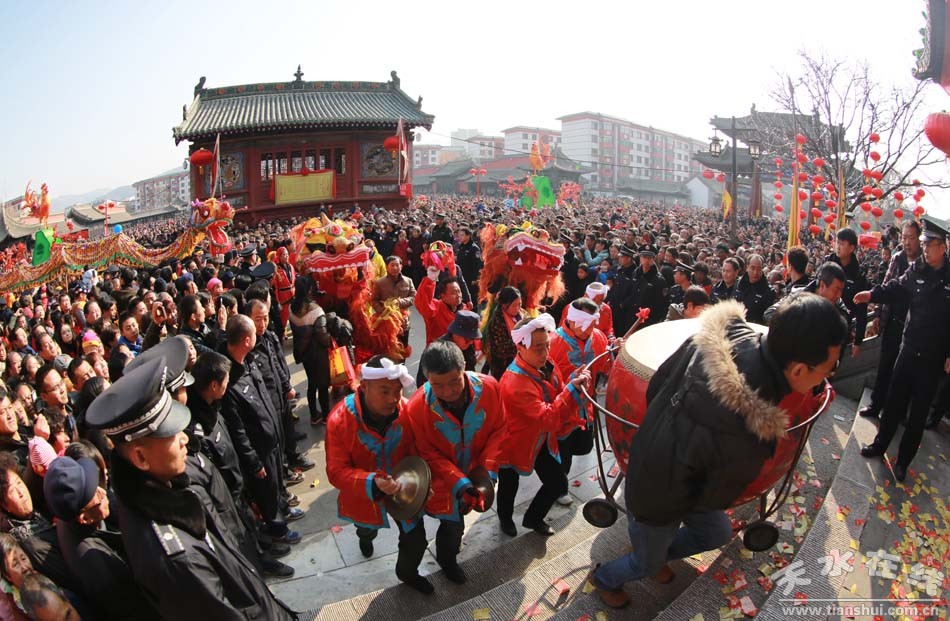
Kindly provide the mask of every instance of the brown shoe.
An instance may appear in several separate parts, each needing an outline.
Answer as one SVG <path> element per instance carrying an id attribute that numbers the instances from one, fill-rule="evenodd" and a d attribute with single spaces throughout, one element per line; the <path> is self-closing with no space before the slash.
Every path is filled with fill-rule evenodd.
<path id="1" fill-rule="evenodd" d="M 629 605 L 630 599 L 628 595 L 623 589 L 613 590 L 603 589 L 596 586 L 596 591 L 599 598 L 606 606 L 617 609 L 624 608 Z"/>
<path id="2" fill-rule="evenodd" d="M 653 580 L 660 584 L 667 584 L 671 582 L 675 579 L 675 574 L 668 564 L 663 566 L 659 572 L 653 576 Z"/>

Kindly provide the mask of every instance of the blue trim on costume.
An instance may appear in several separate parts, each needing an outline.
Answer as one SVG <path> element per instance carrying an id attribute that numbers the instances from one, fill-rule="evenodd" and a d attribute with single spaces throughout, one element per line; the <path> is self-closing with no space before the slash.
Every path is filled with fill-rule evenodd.
<path id="1" fill-rule="evenodd" d="M 373 482 L 376 476 L 376 472 L 371 472 L 367 478 L 366 483 L 366 492 L 369 499 L 375 502 L 375 498 L 373 496 Z"/>

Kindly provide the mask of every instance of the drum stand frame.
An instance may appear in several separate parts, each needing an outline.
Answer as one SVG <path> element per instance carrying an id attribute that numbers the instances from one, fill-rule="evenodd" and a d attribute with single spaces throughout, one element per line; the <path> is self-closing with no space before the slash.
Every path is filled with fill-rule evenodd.
<path id="1" fill-rule="evenodd" d="M 737 533 L 746 530 L 744 545 L 754 551 L 762 551 L 771 547 L 778 540 L 778 531 L 767 519 L 774 515 L 785 502 L 790 494 L 792 477 L 806 446 L 812 429 L 816 421 L 829 407 L 834 397 L 834 392 L 829 382 L 825 379 L 822 389 L 824 397 L 821 405 L 815 413 L 805 421 L 787 429 L 786 433 L 803 429 L 792 461 L 778 488 L 774 484 L 759 496 L 759 518 L 742 526 L 732 528 Z M 603 435 L 604 431 L 601 416 L 608 417 L 622 424 L 639 429 L 639 425 L 618 416 L 602 406 L 582 387 L 580 392 L 593 406 L 594 441 L 599 473 L 598 483 L 606 498 L 592 500 L 585 504 L 585 518 L 596 526 L 602 525 L 592 521 L 588 515 L 587 506 L 592 505 L 591 516 L 600 511 L 606 511 L 607 515 L 601 514 L 603 527 L 608 527 L 614 523 L 619 513 L 627 514 L 626 508 L 616 501 L 615 495 L 625 477 L 625 473 L 618 473 L 615 481 L 608 486 L 603 461 L 603 454 L 613 449 L 608 447 Z M 777 491 L 770 504 L 767 498 L 772 489 Z M 595 359 L 607 354 L 614 350 L 608 350 Z"/>

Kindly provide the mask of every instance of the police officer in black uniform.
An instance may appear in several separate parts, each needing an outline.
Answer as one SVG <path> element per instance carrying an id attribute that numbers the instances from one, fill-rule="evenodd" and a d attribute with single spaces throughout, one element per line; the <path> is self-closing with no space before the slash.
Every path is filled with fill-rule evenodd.
<path id="1" fill-rule="evenodd" d="M 102 430 L 115 444 L 112 466 L 114 488 L 120 502 L 117 508 L 123 530 L 122 536 L 134 578 L 164 619 L 207 621 L 211 619 L 295 619 L 296 615 L 273 595 L 253 565 L 239 549 L 217 513 L 208 508 L 191 488 L 186 473 L 186 437 L 183 431 L 190 421 L 188 409 L 173 399 L 166 387 L 168 380 L 168 363 L 163 356 L 128 372 L 94 401 L 87 412 L 86 421 L 91 428 Z"/>
<path id="2" fill-rule="evenodd" d="M 436 216 L 436 221 L 430 232 L 430 241 L 442 241 L 450 245 L 454 243 L 454 237 L 452 231 L 445 221 L 447 216 L 443 213 L 438 213 Z"/>
<path id="3" fill-rule="evenodd" d="M 619 337 L 625 334 L 633 324 L 637 309 L 633 307 L 634 297 L 636 286 L 634 280 L 634 276 L 637 268 L 634 263 L 634 258 L 637 253 L 635 249 L 623 244 L 620 248 L 619 266 L 616 272 L 613 286 L 609 291 L 604 301 L 609 304 L 613 312 L 613 324 L 614 334 Z"/>
<path id="4" fill-rule="evenodd" d="M 858 412 L 861 416 L 877 418 L 887 401 L 888 391 L 895 361 L 899 353 L 907 312 L 907 303 L 904 299 L 880 306 L 878 333 L 881 337 L 880 353 L 877 372 L 870 402 Z M 902 248 L 894 254 L 882 281 L 882 285 L 902 276 L 921 253 L 920 237 L 921 233 L 920 225 L 914 219 L 903 224 L 901 232 Z"/>
<path id="5" fill-rule="evenodd" d="M 950 267 L 947 260 L 947 224 L 930 216 L 923 216 L 924 231 L 922 235 L 923 253 L 901 277 L 854 296 L 854 304 L 907 302 L 908 309 L 901 347 L 894 369 L 878 433 L 873 443 L 862 448 L 861 455 L 871 458 L 884 455 L 910 403 L 910 410 L 894 468 L 895 477 L 900 481 L 904 480 L 908 468 L 919 447 L 927 415 L 941 375 L 950 371 L 950 300 Z"/>
<path id="6" fill-rule="evenodd" d="M 614 312 L 614 324 L 615 334 L 619 337 L 626 334 L 635 321 L 638 310 L 642 308 L 650 308 L 650 315 L 643 325 L 650 325 L 661 322 L 666 318 L 669 290 L 666 282 L 659 273 L 655 264 L 657 249 L 651 244 L 643 244 L 639 250 L 640 265 L 631 271 L 624 272 L 624 261 L 632 265 L 632 258 L 623 260 L 613 289 L 607 294 L 607 301 Z M 621 283 L 624 280 L 621 291 L 613 298 L 616 302 L 617 306 L 611 301 L 611 296 Z M 629 247 L 622 247 L 621 256 L 631 256 L 633 252 Z M 622 317 L 618 323 L 618 316 Z M 627 273 L 631 274 L 628 280 Z"/>
<path id="7" fill-rule="evenodd" d="M 686 290 L 688 290 L 692 279 L 693 271 L 693 267 L 678 261 L 673 270 L 673 284 L 669 291 L 669 304 L 671 305 L 683 303 Z"/>

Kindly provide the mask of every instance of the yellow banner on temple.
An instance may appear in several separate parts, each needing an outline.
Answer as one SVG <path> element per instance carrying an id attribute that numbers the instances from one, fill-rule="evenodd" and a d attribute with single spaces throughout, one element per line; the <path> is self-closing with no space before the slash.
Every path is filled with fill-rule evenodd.
<path id="1" fill-rule="evenodd" d="M 335 195 L 335 174 L 333 170 L 318 172 L 312 172 L 308 174 L 277 175 L 275 179 L 275 204 L 279 205 L 333 199 Z"/>

